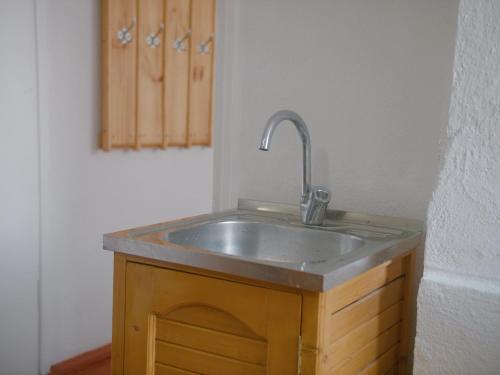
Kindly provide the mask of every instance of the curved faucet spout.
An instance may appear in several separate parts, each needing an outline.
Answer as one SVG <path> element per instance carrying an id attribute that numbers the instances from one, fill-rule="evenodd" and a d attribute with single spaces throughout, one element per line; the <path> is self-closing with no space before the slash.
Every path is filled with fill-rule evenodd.
<path id="1" fill-rule="evenodd" d="M 269 119 L 264 130 L 259 148 L 261 150 L 268 151 L 276 128 L 282 122 L 286 120 L 290 121 L 295 127 L 299 134 L 302 141 L 303 158 L 302 167 L 302 194 L 300 204 L 300 209 L 302 222 L 307 225 L 321 225 L 326 214 L 327 207 L 329 203 L 331 194 L 329 190 L 323 187 L 318 186 L 314 187 L 311 184 L 311 148 L 309 132 L 305 123 L 297 113 L 288 110 L 284 110 L 276 113 Z"/>
<path id="2" fill-rule="evenodd" d="M 259 149 L 264 151 L 268 151 L 271 144 L 271 141 L 276 128 L 282 122 L 288 120 L 293 124 L 298 132 L 302 142 L 303 157 L 302 174 L 302 197 L 301 201 L 306 202 L 311 191 L 311 148 L 309 132 L 303 119 L 295 112 L 288 110 L 282 110 L 271 116 L 266 125 L 264 132 L 263 132 Z"/>

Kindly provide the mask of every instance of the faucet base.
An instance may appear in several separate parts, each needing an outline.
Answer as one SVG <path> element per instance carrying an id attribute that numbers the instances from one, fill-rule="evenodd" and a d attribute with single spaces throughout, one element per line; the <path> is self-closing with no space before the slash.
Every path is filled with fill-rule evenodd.
<path id="1" fill-rule="evenodd" d="M 321 225 L 325 217 L 327 208 L 331 198 L 331 192 L 327 188 L 320 186 L 312 187 L 305 201 L 301 202 L 301 216 L 303 224 L 308 225 Z"/>

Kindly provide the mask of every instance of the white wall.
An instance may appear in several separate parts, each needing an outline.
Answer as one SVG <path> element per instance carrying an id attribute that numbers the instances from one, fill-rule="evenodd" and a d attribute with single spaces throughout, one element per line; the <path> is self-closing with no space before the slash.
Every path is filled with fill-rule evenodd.
<path id="1" fill-rule="evenodd" d="M 38 249 L 41 245 L 41 371 L 45 374 L 52 363 L 110 341 L 112 255 L 101 250 L 101 233 L 211 210 L 213 150 L 205 149 L 103 153 L 96 148 L 99 123 L 99 0 L 14 0 L 0 2 L 0 44 L 4 52 L 0 61 L 0 233 L 2 253 L 0 273 L 0 373 L 35 374 L 38 368 L 38 325 L 37 302 Z M 280 128 L 270 153 L 256 152 L 258 140 L 267 117 L 278 108 L 295 108 L 308 121 L 313 141 L 314 183 L 330 186 L 334 193 L 334 207 L 360 211 L 423 218 L 440 165 L 440 139 L 447 114 L 457 6 L 457 1 L 360 1 L 220 0 L 219 47 L 218 116 L 222 126 L 216 129 L 217 171 L 215 198 L 219 207 L 232 206 L 238 196 L 296 202 L 299 194 L 300 148 L 294 129 Z M 428 215 L 429 227 L 426 255 L 426 271 L 419 297 L 419 317 L 415 373 L 420 374 L 496 374 L 500 368 L 500 339 L 498 334 L 500 302 L 498 213 L 500 168 L 499 121 L 500 34 L 496 21 L 500 18 L 500 7 L 495 0 L 462 0 L 446 157 Z M 37 87 L 36 42 L 39 48 L 40 138 L 37 126 Z"/>
<path id="2" fill-rule="evenodd" d="M 437 1 L 427 0 L 420 1 L 320 0 L 311 2 L 299 0 L 256 0 L 226 2 L 225 11 L 233 17 L 226 25 L 223 54 L 225 67 L 223 104 L 217 147 L 225 148 L 216 155 L 216 207 L 234 206 L 237 197 L 257 198 L 298 204 L 300 191 L 301 151 L 299 138 L 293 128 L 284 124 L 277 132 L 270 152 L 266 153 L 256 150 L 266 120 L 275 110 L 287 108 L 295 110 L 306 120 L 312 137 L 313 183 L 328 186 L 333 192 L 332 206 L 340 209 L 424 219 L 440 165 L 440 138 L 443 134 L 447 120 L 458 0 Z"/>
<path id="3" fill-rule="evenodd" d="M 500 374 L 500 156 L 500 3 L 495 0 L 462 0 L 460 6 L 449 123 L 447 131 L 447 149 L 444 166 L 440 174 L 439 183 L 429 207 L 424 276 L 421 284 L 418 301 L 418 317 L 415 362 L 415 374 Z"/>
<path id="4" fill-rule="evenodd" d="M 100 17 L 100 0 L 39 0 L 37 4 L 38 12 L 38 36 L 40 55 L 40 79 L 42 178 L 42 372 L 46 372 L 51 364 L 110 341 L 111 334 L 112 278 L 112 254 L 101 250 L 102 233 L 166 220 L 211 210 L 213 153 L 211 149 L 194 148 L 189 150 L 175 149 L 164 151 L 145 150 L 138 152 L 113 151 L 108 154 L 97 149 L 99 125 Z"/>
<path id="5" fill-rule="evenodd" d="M 34 3 L 30 0 L 11 0 L 0 2 L 0 13 L 2 17 L 0 24 L 0 125 L 0 374 L 17 375 L 36 374 L 38 370 L 38 307 L 37 298 L 39 231 L 39 203 L 37 102 L 36 57 L 35 44 Z"/>

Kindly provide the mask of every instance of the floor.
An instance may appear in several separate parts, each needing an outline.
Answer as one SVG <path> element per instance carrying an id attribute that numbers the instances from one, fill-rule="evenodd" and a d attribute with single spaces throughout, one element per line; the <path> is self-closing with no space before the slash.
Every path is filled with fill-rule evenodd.
<path id="1" fill-rule="evenodd" d="M 109 359 L 95 364 L 91 366 L 86 369 L 75 372 L 70 375 L 111 375 L 111 370 L 110 361 Z"/>
<path id="2" fill-rule="evenodd" d="M 99 348 L 89 351 L 54 365 L 51 367 L 49 375 L 111 375 L 111 345 L 109 344 Z"/>

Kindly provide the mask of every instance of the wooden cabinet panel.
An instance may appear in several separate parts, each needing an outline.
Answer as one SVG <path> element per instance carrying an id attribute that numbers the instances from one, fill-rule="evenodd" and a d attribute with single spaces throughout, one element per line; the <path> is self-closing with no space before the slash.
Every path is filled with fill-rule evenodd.
<path id="1" fill-rule="evenodd" d="M 407 359 L 411 337 L 409 333 L 414 260 L 415 252 L 411 252 L 372 269 L 324 293 L 315 293 L 279 287 L 274 285 L 168 263 L 115 253 L 112 368 L 113 374 L 200 375 L 250 374 L 297 375 L 299 363 L 302 375 L 367 374 L 409 373 Z"/>
<path id="2" fill-rule="evenodd" d="M 332 367 L 340 364 L 344 361 L 351 355 L 381 335 L 385 331 L 396 325 L 401 321 L 402 302 L 395 304 L 367 322 L 356 328 L 344 336 L 327 347 L 329 363 Z"/>
<path id="3" fill-rule="evenodd" d="M 380 374 L 389 375 L 396 373 L 398 357 L 398 353 L 400 350 L 400 346 L 396 345 L 379 357 L 371 364 L 366 368 L 358 373 L 361 375 L 376 375 Z M 405 372 L 401 373 L 404 374 Z"/>
<path id="4" fill-rule="evenodd" d="M 265 365 L 261 365 L 250 363 L 237 359 L 227 358 L 223 356 L 211 353 L 204 350 L 196 350 L 165 342 L 157 341 L 156 346 L 155 361 L 159 364 L 166 364 L 175 368 L 188 369 L 196 373 L 202 373 L 208 375 L 218 375 L 222 374 L 235 375 L 266 375 L 266 370 Z M 245 351 L 244 346 L 239 349 Z"/>
<path id="5" fill-rule="evenodd" d="M 402 300 L 403 296 L 404 277 L 401 277 L 381 288 L 374 291 L 365 297 L 330 316 L 328 323 L 330 328 L 330 334 L 327 338 L 327 344 L 333 342 L 372 318 L 376 316 L 386 309 Z"/>
<path id="6" fill-rule="evenodd" d="M 135 143 L 136 135 L 136 96 L 137 42 L 137 0 L 107 0 L 102 2 L 102 111 L 102 129 L 101 140 L 103 149 L 108 150 L 112 147 L 125 147 Z M 116 35 L 121 30 L 123 38 L 127 37 L 131 41 L 122 43 Z M 127 33 L 122 31 L 128 27 Z"/>
<path id="7" fill-rule="evenodd" d="M 392 371 L 402 374 L 408 373 L 407 359 L 409 336 L 408 327 L 410 323 L 409 308 L 413 276 L 413 260 L 416 253 L 412 252 L 376 267 L 324 293 L 303 296 L 302 347 L 301 363 L 303 375 L 362 374 L 386 374 Z"/>
<path id="8" fill-rule="evenodd" d="M 384 332 L 346 360 L 341 364 L 330 369 L 327 373 L 333 375 L 349 375 L 356 374 L 370 366 L 381 356 L 391 351 L 397 351 L 397 345 L 400 333 L 400 324 L 397 324 Z M 388 366 L 387 371 L 397 363 L 397 356 L 391 354 Z M 385 372 L 374 372 L 377 374 L 382 374 Z"/>
<path id="9" fill-rule="evenodd" d="M 379 288 L 392 281 L 403 274 L 403 260 L 400 258 L 396 258 L 370 270 L 359 277 L 350 280 L 338 286 L 328 293 L 327 297 L 327 311 L 331 314 L 333 314 L 344 307 L 352 303 L 376 289 Z"/>
<path id="10" fill-rule="evenodd" d="M 155 366 L 155 370 L 154 374 L 157 375 L 200 375 L 193 372 L 167 366 L 159 364 Z"/>
<path id="11" fill-rule="evenodd" d="M 138 24 L 139 34 L 138 44 L 139 48 L 138 53 L 138 64 L 137 83 L 138 87 L 137 94 L 137 134 L 135 148 L 146 147 L 158 147 L 163 145 L 163 56 L 165 45 L 164 31 L 162 29 L 164 26 L 164 0 L 139 0 L 140 7 Z"/>
<path id="12" fill-rule="evenodd" d="M 252 286 L 129 262 L 126 273 L 125 361 L 124 374 L 154 373 L 155 369 L 159 373 L 190 373 L 211 375 L 266 374 L 277 375 L 296 374 L 298 363 L 298 339 L 300 335 L 301 305 L 300 295 Z"/>
<path id="13" fill-rule="evenodd" d="M 191 58 L 189 84 L 189 114 L 188 137 L 188 145 L 196 145 L 211 144 L 212 100 L 213 65 L 214 47 L 215 2 L 210 0 L 192 0 L 192 31 Z M 205 45 L 205 52 L 201 51 Z"/>
<path id="14" fill-rule="evenodd" d="M 205 351 L 230 358 L 260 365 L 266 364 L 267 350 L 267 344 L 264 340 L 252 337 L 248 337 L 243 333 L 228 333 L 224 331 L 224 325 L 220 328 L 204 328 L 196 324 L 182 323 L 175 320 L 158 318 L 156 322 L 156 330 L 157 340 L 201 351 Z"/>

